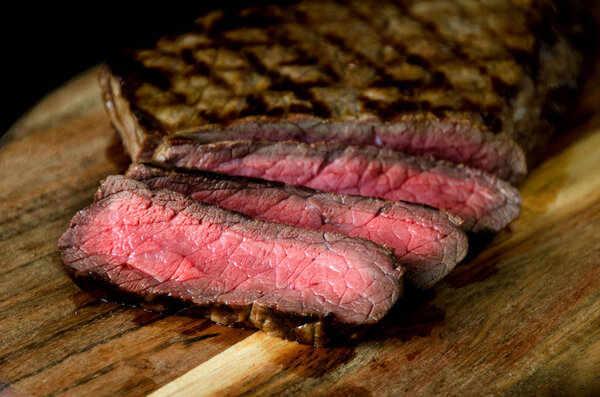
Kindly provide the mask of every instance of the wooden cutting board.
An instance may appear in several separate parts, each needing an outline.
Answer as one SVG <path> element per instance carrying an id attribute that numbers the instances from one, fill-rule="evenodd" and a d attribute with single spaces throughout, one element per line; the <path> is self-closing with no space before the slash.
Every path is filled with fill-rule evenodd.
<path id="1" fill-rule="evenodd" d="M 550 150 L 548 160 L 533 171 L 521 190 L 524 199 L 522 215 L 511 227 L 495 236 L 476 257 L 460 265 L 431 291 L 407 295 L 365 339 L 354 346 L 320 349 L 280 340 L 252 330 L 230 329 L 206 320 L 152 313 L 136 308 L 103 301 L 77 288 L 64 272 L 56 244 L 75 212 L 90 203 L 101 178 L 124 171 L 128 161 L 103 109 L 94 69 L 71 81 L 45 99 L 13 127 L 0 143 L 0 390 L 6 395 L 145 395 L 288 395 L 302 394 L 351 396 L 436 394 L 445 395 L 600 395 L 600 114 L 586 120 L 561 137 Z M 600 103 L 600 84 L 589 86 L 584 94 L 588 104 Z"/>

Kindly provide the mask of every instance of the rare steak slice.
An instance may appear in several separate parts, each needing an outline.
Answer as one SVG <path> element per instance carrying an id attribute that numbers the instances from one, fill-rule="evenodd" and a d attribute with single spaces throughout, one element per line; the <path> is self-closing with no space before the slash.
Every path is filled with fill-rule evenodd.
<path id="1" fill-rule="evenodd" d="M 400 201 L 391 201 L 366 197 L 335 194 L 258 179 L 239 177 L 204 171 L 188 169 L 169 169 L 156 165 L 138 163 L 131 166 L 125 176 L 141 181 L 155 189 L 162 188 L 179 192 L 200 201 L 243 213 L 261 220 L 276 222 L 324 232 L 337 232 L 368 239 L 393 249 L 397 258 L 406 269 L 406 280 L 421 289 L 430 287 L 446 275 L 466 255 L 468 244 L 467 236 L 455 225 L 456 220 L 434 209 Z"/>
<path id="2" fill-rule="evenodd" d="M 565 109 L 569 95 L 576 87 L 582 57 L 571 43 L 572 32 L 580 31 L 573 2 L 499 0 L 480 2 L 470 0 L 398 1 L 378 0 L 351 1 L 303 0 L 284 4 L 211 11 L 175 34 L 165 36 L 144 46 L 128 50 L 110 59 L 100 78 L 107 110 L 134 160 L 149 159 L 164 136 L 191 136 L 203 142 L 244 139 L 273 141 L 298 140 L 308 143 L 328 141 L 349 145 L 369 145 L 437 158 L 478 168 L 513 182 L 521 181 L 529 166 L 539 159 Z"/>
<path id="3" fill-rule="evenodd" d="M 387 149 L 380 149 L 370 146 L 360 147 L 329 143 L 307 144 L 296 142 L 237 141 L 202 144 L 186 139 L 168 139 L 158 148 L 154 159 L 181 167 L 193 167 L 235 175 L 254 177 L 331 192 L 407 201 L 442 209 L 463 219 L 463 229 L 470 231 L 498 231 L 517 218 L 520 212 L 521 197 L 518 191 L 508 183 L 482 171 L 429 158 L 411 156 Z"/>
<path id="4" fill-rule="evenodd" d="M 370 241 L 336 233 L 311 231 L 286 225 L 261 221 L 211 205 L 203 204 L 176 192 L 152 189 L 144 184 L 122 176 L 109 176 L 96 193 L 96 201 L 76 214 L 58 243 L 65 266 L 74 279 L 85 285 L 101 285 L 112 291 L 147 304 L 153 302 L 160 308 L 166 306 L 185 307 L 222 324 L 255 327 L 277 336 L 309 344 L 324 345 L 339 335 L 351 337 L 368 325 L 379 321 L 401 295 L 403 269 L 387 249 Z"/>

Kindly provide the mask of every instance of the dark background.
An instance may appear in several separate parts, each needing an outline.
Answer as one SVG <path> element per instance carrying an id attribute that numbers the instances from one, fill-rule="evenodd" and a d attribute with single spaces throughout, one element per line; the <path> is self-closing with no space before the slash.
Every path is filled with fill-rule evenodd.
<path id="1" fill-rule="evenodd" d="M 198 2 L 194 3 L 174 1 L 161 2 L 160 6 L 144 4 L 133 5 L 128 2 L 84 3 L 76 6 L 56 5 L 40 7 L 29 4 L 18 4 L 3 13 L 1 26 L 2 52 L 3 105 L 0 114 L 0 135 L 4 134 L 14 122 L 45 95 L 71 78 L 104 60 L 114 51 L 148 41 L 162 33 L 176 30 L 192 23 L 195 18 L 214 7 L 239 7 L 241 2 L 224 0 L 218 2 Z"/>
<path id="2" fill-rule="evenodd" d="M 160 34 L 184 28 L 192 23 L 195 18 L 214 8 L 237 8 L 244 6 L 284 1 L 255 0 L 239 1 L 230 0 L 187 2 L 170 0 L 156 5 L 138 2 L 118 2 L 107 1 L 70 6 L 59 4 L 40 6 L 27 3 L 11 3 L 11 7 L 2 14 L 0 26 L 2 42 L 1 55 L 3 104 L 0 113 L 0 136 L 32 106 L 45 95 L 71 78 L 109 57 L 112 52 L 150 41 Z M 587 36 L 588 45 L 595 47 L 598 40 Z M 600 21 L 600 7 L 595 7 L 596 19 Z"/>

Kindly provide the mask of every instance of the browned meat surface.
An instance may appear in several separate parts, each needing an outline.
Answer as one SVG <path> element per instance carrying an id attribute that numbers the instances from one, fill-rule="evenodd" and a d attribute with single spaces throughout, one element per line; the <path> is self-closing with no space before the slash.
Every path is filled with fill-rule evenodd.
<path id="1" fill-rule="evenodd" d="M 335 2 L 306 0 L 290 4 L 245 9 L 226 14 L 218 10 L 198 19 L 194 27 L 184 33 L 162 38 L 150 47 L 131 50 L 112 60 L 100 76 L 107 108 L 133 159 L 149 159 L 162 136 L 191 135 L 204 142 L 236 139 L 322 141 L 383 147 L 418 155 L 429 155 L 482 169 L 516 183 L 526 174 L 527 164 L 534 162 L 555 130 L 551 121 L 562 112 L 563 93 L 576 85 L 580 56 L 575 52 L 557 22 L 562 11 L 550 0 L 519 1 L 421 0 Z"/>

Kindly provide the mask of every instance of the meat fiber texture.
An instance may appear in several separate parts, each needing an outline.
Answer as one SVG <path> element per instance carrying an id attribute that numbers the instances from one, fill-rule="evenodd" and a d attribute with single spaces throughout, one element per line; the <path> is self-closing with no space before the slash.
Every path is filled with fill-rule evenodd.
<path id="1" fill-rule="evenodd" d="M 349 146 L 332 143 L 305 144 L 297 142 L 238 141 L 200 144 L 192 140 L 180 139 L 167 139 L 156 151 L 154 159 L 180 167 L 194 167 L 229 174 L 260 178 L 336 193 L 376 197 L 391 200 L 400 200 L 432 206 L 458 216 L 464 221 L 462 227 L 466 230 L 476 232 L 496 232 L 517 218 L 520 212 L 521 198 L 519 192 L 508 183 L 482 171 L 427 158 L 410 156 L 387 149 Z"/>
<path id="2" fill-rule="evenodd" d="M 452 270 L 466 255 L 468 244 L 467 237 L 454 222 L 458 220 L 434 209 L 399 201 L 393 201 L 355 196 L 334 194 L 262 180 L 188 169 L 169 169 L 153 164 L 133 164 L 126 173 L 128 177 L 143 182 L 153 188 L 169 189 L 189 196 L 198 201 L 216 205 L 266 221 L 271 221 L 323 232 L 337 232 L 368 239 L 393 249 L 398 260 L 406 269 L 405 279 L 419 289 L 430 288 Z"/>
<path id="3" fill-rule="evenodd" d="M 144 184 L 122 176 L 110 176 L 101 186 L 96 195 L 96 201 L 76 214 L 67 230 L 59 240 L 59 247 L 66 267 L 75 280 L 85 285 L 101 286 L 116 293 L 158 308 L 173 306 L 192 308 L 194 312 L 226 325 L 251 326 L 280 337 L 314 345 L 324 345 L 338 336 L 355 337 L 364 327 L 380 320 L 401 295 L 403 269 L 387 249 L 370 241 L 335 233 L 310 231 L 286 225 L 260 221 L 212 205 L 202 204 L 176 192 L 152 189 Z"/>
<path id="4" fill-rule="evenodd" d="M 208 13 L 185 32 L 160 38 L 150 46 L 128 50 L 110 60 L 99 76 L 107 110 L 133 160 L 149 159 L 164 136 L 191 136 L 203 143 L 241 139 L 278 141 L 335 142 L 347 145 L 368 145 L 447 160 L 483 170 L 511 182 L 520 182 L 555 132 L 555 123 L 564 114 L 569 95 L 577 86 L 581 57 L 570 42 L 570 33 L 578 29 L 567 2 L 540 0 L 521 2 L 506 0 L 475 2 L 468 0 L 416 1 L 412 0 L 320 1 L 307 0 L 286 4 Z"/>

